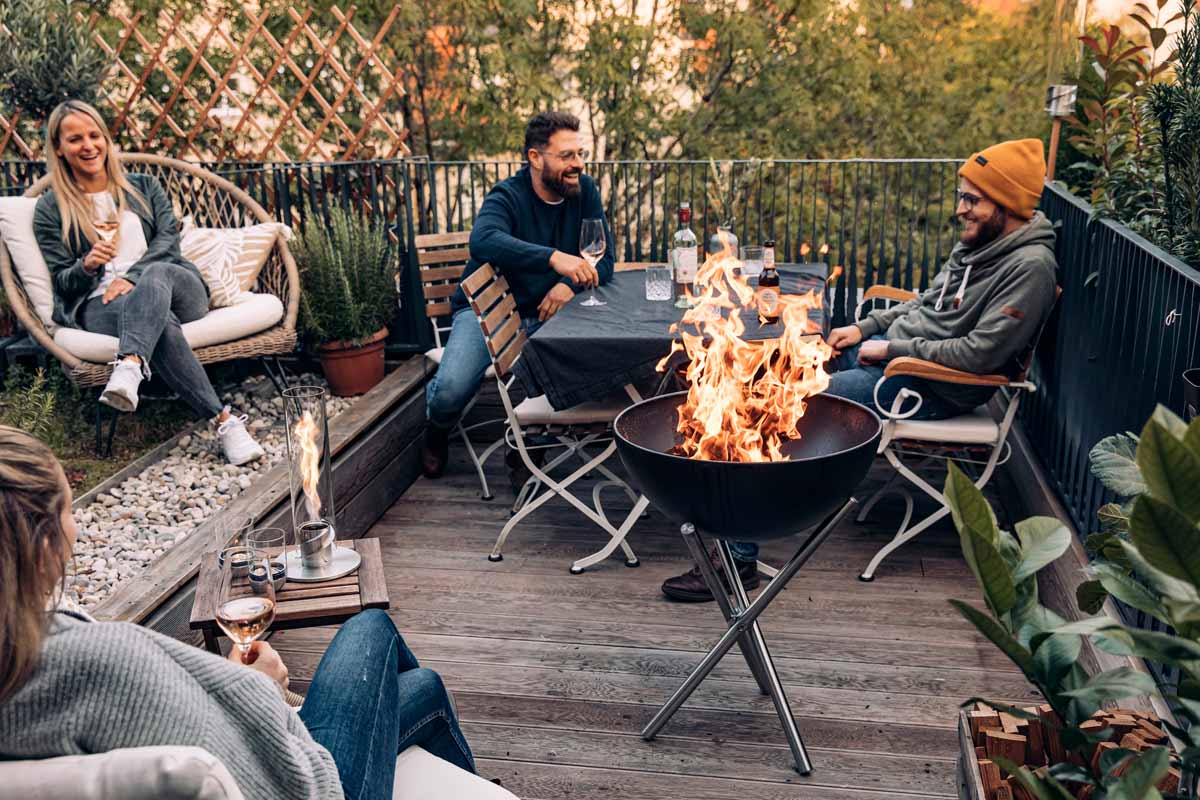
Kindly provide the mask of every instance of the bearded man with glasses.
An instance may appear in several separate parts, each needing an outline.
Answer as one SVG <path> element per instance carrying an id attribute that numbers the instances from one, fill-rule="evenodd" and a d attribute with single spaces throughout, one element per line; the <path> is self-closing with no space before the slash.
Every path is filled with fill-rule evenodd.
<path id="1" fill-rule="evenodd" d="M 909 376 L 892 376 L 875 392 L 888 360 L 909 355 L 974 374 L 1016 373 L 1022 370 L 1021 357 L 1034 341 L 1052 310 L 1056 294 L 1055 232 L 1051 223 L 1036 209 L 1046 177 L 1042 141 L 1027 139 L 1000 143 L 975 154 L 960 167 L 955 215 L 961 225 L 960 240 L 930 287 L 912 300 L 872 312 L 855 324 L 831 330 L 828 341 L 838 355 L 830 364 L 831 380 L 827 392 L 875 408 L 876 403 L 889 410 L 902 389 L 918 391 L 923 401 L 911 420 L 947 419 L 963 414 L 988 401 L 995 388 L 927 381 Z M 713 599 L 697 568 L 668 580 L 662 586 L 663 593 L 675 600 L 697 602 Z M 747 589 L 760 583 L 755 566 L 759 549 L 752 543 L 735 543 L 733 547 L 738 570 Z M 713 551 L 713 564 L 724 580 L 723 567 Z"/>
<path id="2" fill-rule="evenodd" d="M 564 307 L 577 292 L 611 281 L 615 247 L 596 183 L 583 172 L 589 153 L 582 145 L 579 120 L 569 113 L 553 111 L 536 114 L 527 124 L 522 152 L 526 163 L 517 173 L 492 188 L 480 208 L 471 231 L 468 262 L 461 277 L 465 278 L 483 264 L 489 264 L 507 278 L 527 335 Z M 462 412 L 478 390 L 490 361 L 484 336 L 461 288 L 451 297 L 452 327 L 438 371 L 427 387 L 427 430 L 422 453 L 422 472 L 429 478 L 439 477 L 446 467 L 449 435 Z M 579 254 L 581 223 L 584 218 L 605 218 L 606 251 L 594 269 Z"/>

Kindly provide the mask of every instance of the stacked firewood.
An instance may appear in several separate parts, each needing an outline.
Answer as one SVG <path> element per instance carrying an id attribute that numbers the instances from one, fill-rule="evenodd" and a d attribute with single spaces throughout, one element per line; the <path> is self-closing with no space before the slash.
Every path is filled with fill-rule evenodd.
<path id="1" fill-rule="evenodd" d="M 1038 718 L 1025 720 L 980 704 L 966 714 L 986 800 L 1037 800 L 1016 779 L 1001 768 L 995 758 L 1002 758 L 1017 766 L 1026 766 L 1037 775 L 1044 775 L 1051 765 L 1069 761 L 1084 767 L 1082 755 L 1067 752 L 1058 736 L 1059 718 L 1049 704 L 1022 709 Z M 1149 712 L 1118 708 L 1100 711 L 1080 727 L 1093 733 L 1110 727 L 1114 734 L 1095 749 L 1092 766 L 1098 770 L 1099 760 L 1104 752 L 1118 747 L 1138 752 L 1157 745 L 1169 745 L 1169 739 L 1157 716 Z M 1179 782 L 1179 771 L 1172 767 L 1157 788 L 1164 793 L 1175 793 Z M 1074 788 L 1078 800 L 1087 800 L 1093 792 L 1093 786 L 1067 784 L 1068 788 Z M 1117 770 L 1117 774 L 1127 768 L 1133 759 L 1127 759 Z"/>

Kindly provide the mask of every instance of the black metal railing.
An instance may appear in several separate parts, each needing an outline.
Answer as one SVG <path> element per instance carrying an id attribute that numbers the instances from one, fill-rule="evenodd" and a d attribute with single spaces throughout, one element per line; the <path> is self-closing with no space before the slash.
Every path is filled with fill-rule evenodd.
<path id="1" fill-rule="evenodd" d="M 936 274 L 954 242 L 953 199 L 958 161 L 950 159 L 880 160 L 595 162 L 587 170 L 597 180 L 615 236 L 620 261 L 666 261 L 681 201 L 690 201 L 694 211 L 693 229 L 704 239 L 730 217 L 741 244 L 758 244 L 769 238 L 776 240 L 778 261 L 818 260 L 845 267 L 831 291 L 833 319 L 839 324 L 852 314 L 861 289 L 876 282 L 923 290 Z M 434 162 L 423 159 L 326 163 L 247 163 L 202 165 L 241 186 L 281 220 L 300 227 L 334 203 L 358 203 L 389 220 L 402 259 L 401 312 L 393 328 L 392 344 L 417 350 L 431 345 L 431 332 L 422 312 L 419 277 L 410 244 L 413 235 L 469 229 L 489 189 L 521 169 L 519 161 Z M 43 172 L 38 162 L 0 162 L 0 194 L 17 194 Z"/>

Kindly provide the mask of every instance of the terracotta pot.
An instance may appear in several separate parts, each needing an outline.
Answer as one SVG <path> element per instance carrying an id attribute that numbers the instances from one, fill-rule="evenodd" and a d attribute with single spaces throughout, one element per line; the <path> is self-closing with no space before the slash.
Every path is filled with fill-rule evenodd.
<path id="1" fill-rule="evenodd" d="M 382 328 L 362 344 L 355 346 L 346 341 L 335 341 L 318 346 L 317 350 L 324 374 L 334 395 L 341 396 L 363 395 L 384 378 L 384 341 L 388 334 L 387 328 Z"/>

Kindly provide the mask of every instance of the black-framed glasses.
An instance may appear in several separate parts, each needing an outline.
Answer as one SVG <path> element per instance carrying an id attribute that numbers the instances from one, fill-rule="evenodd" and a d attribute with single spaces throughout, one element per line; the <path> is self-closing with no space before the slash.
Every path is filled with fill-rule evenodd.
<path id="1" fill-rule="evenodd" d="M 550 153 L 545 150 L 539 150 L 544 155 L 552 155 L 557 159 L 561 161 L 568 162 L 577 158 L 582 162 L 586 162 L 589 158 L 591 154 L 588 149 L 580 149 L 578 150 L 569 150 L 556 153 Z"/>
<path id="2" fill-rule="evenodd" d="M 972 211 L 983 198 L 978 195 L 960 190 L 955 190 L 956 208 L 960 205 L 965 205 L 967 211 Z"/>

